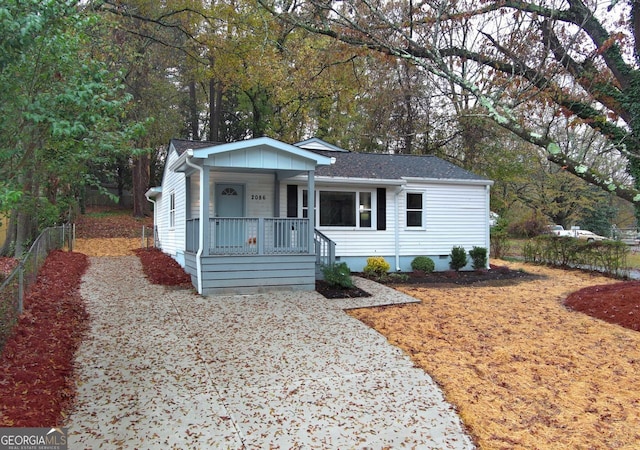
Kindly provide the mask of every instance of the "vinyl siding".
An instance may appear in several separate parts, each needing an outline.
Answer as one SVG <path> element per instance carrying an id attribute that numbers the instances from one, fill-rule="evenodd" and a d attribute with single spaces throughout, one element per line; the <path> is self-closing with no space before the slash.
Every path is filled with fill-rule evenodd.
<path id="1" fill-rule="evenodd" d="M 185 213 L 186 191 L 185 174 L 165 170 L 162 183 L 162 194 L 156 198 L 157 216 L 157 224 L 161 247 L 164 252 L 174 256 L 179 253 L 183 253 L 185 248 L 185 223 L 186 217 Z M 171 193 L 175 193 L 175 227 L 169 228 L 169 217 L 170 199 Z M 178 157 L 177 153 L 170 147 L 166 163 L 166 167 L 170 167 Z"/>
<path id="2" fill-rule="evenodd" d="M 453 246 L 462 246 L 469 251 L 475 246 L 488 248 L 488 198 L 485 186 L 429 183 L 411 183 L 406 185 L 396 197 L 397 187 L 386 187 L 386 230 L 326 227 L 317 228 L 336 243 L 336 256 L 344 258 L 382 256 L 390 258 L 396 255 L 396 226 L 399 226 L 398 240 L 400 257 L 412 257 L 423 255 L 434 257 L 449 255 Z M 423 196 L 423 227 L 419 229 L 406 227 L 406 192 L 421 192 Z M 281 214 L 286 215 L 286 182 L 281 187 Z M 348 186 L 345 191 L 370 190 L 371 186 Z M 316 189 L 321 190 L 325 187 L 318 180 Z M 398 203 L 399 216 L 396 221 L 396 199 Z M 361 270 L 353 266 L 352 270 Z"/>

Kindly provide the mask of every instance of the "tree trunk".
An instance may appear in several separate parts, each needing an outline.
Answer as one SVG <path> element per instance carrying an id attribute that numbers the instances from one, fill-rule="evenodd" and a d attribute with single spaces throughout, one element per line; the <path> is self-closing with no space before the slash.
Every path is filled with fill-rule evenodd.
<path id="1" fill-rule="evenodd" d="M 133 213 L 134 217 L 141 218 L 150 214 L 150 206 L 145 196 L 145 194 L 149 187 L 150 173 L 150 160 L 148 152 L 135 157 L 133 163 Z"/>
<path id="2" fill-rule="evenodd" d="M 215 142 L 220 141 L 220 125 L 222 113 L 221 114 L 222 104 L 222 89 L 221 84 L 212 78 L 209 83 L 209 91 L 210 89 L 209 98 L 209 140 Z"/>
<path id="3" fill-rule="evenodd" d="M 190 114 L 190 132 L 192 140 L 199 140 L 199 123 L 196 92 L 196 86 L 195 81 L 189 81 L 189 94 L 190 102 L 189 106 Z"/>
<path id="4" fill-rule="evenodd" d="M 17 214 L 17 210 L 12 210 L 7 218 L 2 220 L 7 220 L 7 230 L 5 239 L 0 250 L 0 256 L 10 256 L 13 244 L 16 238 L 16 234 L 17 230 L 16 226 Z"/>

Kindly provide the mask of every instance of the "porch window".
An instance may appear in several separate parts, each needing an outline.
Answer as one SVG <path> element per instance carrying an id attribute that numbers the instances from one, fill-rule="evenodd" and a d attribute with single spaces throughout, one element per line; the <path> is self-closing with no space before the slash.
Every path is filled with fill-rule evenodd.
<path id="1" fill-rule="evenodd" d="M 174 229 L 175 225 L 175 212 L 176 214 L 175 208 L 176 210 L 175 204 L 176 206 L 175 197 L 175 192 L 171 192 L 170 194 L 169 205 L 169 227 Z"/>
<path id="2" fill-rule="evenodd" d="M 406 196 L 406 226 L 414 228 L 423 227 L 423 214 L 424 210 L 423 205 L 423 193 L 413 193 L 409 192 Z"/>

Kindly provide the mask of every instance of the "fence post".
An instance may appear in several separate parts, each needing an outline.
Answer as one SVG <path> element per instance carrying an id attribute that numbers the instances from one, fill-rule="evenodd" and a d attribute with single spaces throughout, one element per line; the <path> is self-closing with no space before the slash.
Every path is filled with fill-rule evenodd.
<path id="1" fill-rule="evenodd" d="M 19 264 L 19 278 L 18 301 L 18 314 L 21 315 L 23 311 L 24 297 L 24 267 L 21 261 Z"/>

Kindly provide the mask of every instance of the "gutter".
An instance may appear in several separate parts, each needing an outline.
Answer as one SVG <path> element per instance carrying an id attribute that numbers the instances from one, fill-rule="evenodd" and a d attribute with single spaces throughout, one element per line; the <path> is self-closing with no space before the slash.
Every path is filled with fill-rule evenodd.
<path id="1" fill-rule="evenodd" d="M 204 246 L 204 220 L 202 220 L 203 215 L 202 210 L 203 206 L 201 200 L 200 205 L 199 236 L 199 240 L 198 249 L 196 255 L 196 264 L 197 286 L 198 293 L 202 295 L 202 268 L 201 257 Z M 204 168 L 195 164 L 190 160 L 193 158 L 193 149 L 187 149 L 184 155 L 186 155 L 184 161 L 186 165 L 199 171 L 200 175 L 200 190 L 204 189 L 202 181 L 204 177 Z M 200 199 L 202 199 L 202 192 L 199 192 Z"/>

